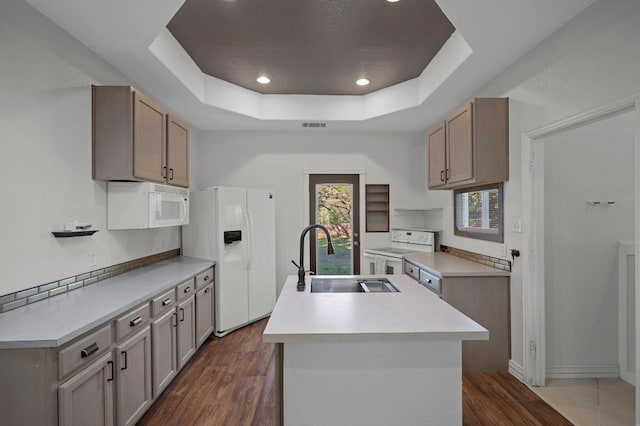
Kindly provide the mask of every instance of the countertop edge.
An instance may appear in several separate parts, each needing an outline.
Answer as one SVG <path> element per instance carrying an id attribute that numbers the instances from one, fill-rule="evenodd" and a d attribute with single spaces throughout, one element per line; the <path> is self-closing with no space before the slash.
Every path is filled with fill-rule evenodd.
<path id="1" fill-rule="evenodd" d="M 387 341 L 391 342 L 396 341 L 445 341 L 458 340 L 462 341 L 477 340 L 489 340 L 489 331 L 468 331 L 466 332 L 409 332 L 401 333 L 397 332 L 355 333 L 314 333 L 288 334 L 263 333 L 263 342 L 268 343 L 307 343 L 348 341 L 350 342 Z"/>

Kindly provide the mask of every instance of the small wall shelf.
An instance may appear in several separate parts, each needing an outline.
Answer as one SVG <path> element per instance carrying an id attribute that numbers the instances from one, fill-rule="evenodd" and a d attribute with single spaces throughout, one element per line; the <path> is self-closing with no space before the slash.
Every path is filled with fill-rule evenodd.
<path id="1" fill-rule="evenodd" d="M 366 184 L 365 187 L 366 223 L 366 232 L 389 232 L 389 184 Z"/>
<path id="2" fill-rule="evenodd" d="M 95 234 L 99 230 L 84 230 L 82 231 L 53 231 L 52 234 L 57 238 L 67 238 L 71 237 L 88 236 Z"/>

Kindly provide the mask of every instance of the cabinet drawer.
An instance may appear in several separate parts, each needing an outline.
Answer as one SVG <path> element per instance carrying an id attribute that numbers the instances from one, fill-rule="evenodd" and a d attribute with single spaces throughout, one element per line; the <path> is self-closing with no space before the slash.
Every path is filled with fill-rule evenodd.
<path id="1" fill-rule="evenodd" d="M 132 333 L 141 329 L 146 324 L 150 317 L 149 303 L 145 303 L 145 304 L 126 314 L 116 319 L 116 340 L 120 341 Z"/>
<path id="2" fill-rule="evenodd" d="M 210 269 L 196 276 L 196 289 L 199 290 L 205 286 L 213 281 L 214 277 L 214 272 L 213 268 L 210 268 Z"/>
<path id="3" fill-rule="evenodd" d="M 404 263 L 404 273 L 410 276 L 417 281 L 419 281 L 419 271 L 420 271 L 418 267 L 406 261 Z"/>
<path id="4" fill-rule="evenodd" d="M 177 300 L 181 300 L 185 298 L 194 294 L 194 280 L 193 278 L 188 280 L 177 286 L 176 293 L 177 291 Z"/>
<path id="5" fill-rule="evenodd" d="M 419 272 L 419 280 L 421 284 L 433 291 L 437 294 L 441 296 L 442 290 L 442 282 L 440 278 L 426 271 L 421 269 Z"/>
<path id="6" fill-rule="evenodd" d="M 152 300 L 151 305 L 151 314 L 154 318 L 166 310 L 174 307 L 176 299 L 176 294 L 174 288 L 157 297 Z"/>
<path id="7" fill-rule="evenodd" d="M 92 333 L 59 351 L 58 355 L 59 361 L 59 378 L 61 379 L 71 372 L 84 365 L 94 361 L 110 347 L 112 339 L 111 332 L 111 325 L 109 324 Z"/>

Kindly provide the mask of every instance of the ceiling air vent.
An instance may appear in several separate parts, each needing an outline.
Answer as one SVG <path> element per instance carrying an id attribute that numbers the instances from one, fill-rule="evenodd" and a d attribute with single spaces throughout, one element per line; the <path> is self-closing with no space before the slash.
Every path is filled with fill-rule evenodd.
<path id="1" fill-rule="evenodd" d="M 325 128 L 327 124 L 326 122 L 303 122 L 302 125 L 302 127 L 307 128 Z"/>

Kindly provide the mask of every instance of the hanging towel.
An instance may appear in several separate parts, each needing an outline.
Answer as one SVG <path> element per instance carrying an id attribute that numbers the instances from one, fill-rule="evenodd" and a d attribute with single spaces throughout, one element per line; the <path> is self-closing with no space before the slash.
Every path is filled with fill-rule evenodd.
<path id="1" fill-rule="evenodd" d="M 374 274 L 386 274 L 386 266 L 387 262 L 386 258 L 382 256 L 376 255 L 374 261 Z"/>

